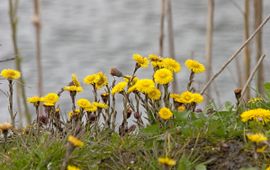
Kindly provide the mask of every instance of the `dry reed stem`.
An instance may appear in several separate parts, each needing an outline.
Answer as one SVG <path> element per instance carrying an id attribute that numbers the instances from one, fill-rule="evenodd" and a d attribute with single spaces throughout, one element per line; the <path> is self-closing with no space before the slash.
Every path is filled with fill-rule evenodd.
<path id="1" fill-rule="evenodd" d="M 164 42 L 163 44 L 164 40 L 164 28 L 165 12 L 165 0 L 161 0 L 161 9 L 160 24 L 160 30 L 159 45 L 159 56 L 163 56 L 163 50 L 164 44 L 163 46 Z"/>
<path id="2" fill-rule="evenodd" d="M 214 20 L 214 13 L 215 1 L 213 0 L 208 0 L 208 11 L 207 28 L 207 37 L 206 50 L 207 68 L 206 80 L 209 81 L 211 77 L 212 73 L 212 60 L 213 38 Z M 209 98 L 211 98 L 211 90 L 209 90 L 207 99 L 207 103 L 209 102 Z"/>
<path id="3" fill-rule="evenodd" d="M 173 25 L 172 10 L 172 4 L 171 0 L 166 0 L 167 4 L 166 2 L 167 11 L 166 9 L 167 13 L 168 20 L 168 36 L 169 50 L 169 54 L 171 58 L 175 59 L 175 54 L 174 37 Z M 172 84 L 172 91 L 175 92 L 177 91 L 177 86 L 178 88 L 177 81 L 178 83 L 176 76 L 174 72 L 173 75 L 174 80 Z"/>
<path id="4" fill-rule="evenodd" d="M 211 77 L 211 79 L 207 82 L 203 88 L 200 93 L 203 95 L 212 82 L 217 78 L 228 65 L 242 50 L 255 36 L 269 20 L 270 19 L 270 15 L 269 14 L 266 18 L 258 27 L 252 34 L 236 51 L 228 60 L 229 61 L 225 62 L 219 71 Z"/>
<path id="5" fill-rule="evenodd" d="M 9 0 L 9 13 L 10 21 L 12 36 L 12 42 L 14 51 L 15 59 L 15 65 L 17 70 L 21 72 L 21 58 L 20 53 L 18 48 L 17 37 L 17 21 L 18 23 L 17 12 L 19 0 Z M 19 113 L 21 115 L 22 112 L 21 111 L 20 107 L 21 101 L 21 97 L 23 103 L 25 116 L 26 116 L 27 123 L 30 124 L 31 122 L 31 116 L 29 113 L 28 105 L 27 104 L 25 91 L 24 84 L 23 76 L 22 75 L 19 79 L 22 85 L 18 85 L 18 83 L 16 87 L 17 91 L 17 101 Z M 20 95 L 22 96 L 19 96 Z"/>
<path id="6" fill-rule="evenodd" d="M 245 83 L 247 81 L 250 75 L 251 68 L 251 64 L 250 49 L 249 44 L 247 44 L 243 50 L 244 50 L 244 67 L 245 72 L 244 79 Z M 249 1 L 251 0 L 245 0 L 245 4 L 244 21 L 244 41 L 248 39 L 249 35 L 249 23 L 250 23 L 249 19 L 250 15 L 250 5 Z M 250 97 L 250 90 L 251 89 L 247 88 L 245 97 L 248 98 Z"/>
<path id="7" fill-rule="evenodd" d="M 254 76 L 256 72 L 260 66 L 260 65 L 266 56 L 265 54 L 261 56 L 258 61 L 256 65 L 252 71 L 242 90 L 241 94 L 241 98 L 238 100 L 241 101 L 243 97 L 243 96 L 245 93 L 249 84 L 250 84 L 250 82 Z"/>
<path id="8" fill-rule="evenodd" d="M 255 22 L 254 27 L 257 28 L 261 23 L 262 21 L 263 7 L 262 3 L 263 4 L 262 0 L 254 0 L 254 12 Z M 258 61 L 260 57 L 262 54 L 262 47 L 263 49 L 262 40 L 262 31 L 259 31 L 255 38 L 256 52 L 256 60 Z M 262 64 L 258 71 L 257 82 L 258 91 L 261 93 L 263 93 L 263 87 L 264 77 L 264 73 L 263 64 Z"/>
<path id="9" fill-rule="evenodd" d="M 37 83 L 38 91 L 38 95 L 41 96 L 43 95 L 43 74 L 41 58 L 41 26 L 40 9 L 40 0 L 33 0 L 34 8 L 33 23 L 35 27 L 36 33 L 36 55 L 37 73 L 37 77 L 38 81 Z"/>

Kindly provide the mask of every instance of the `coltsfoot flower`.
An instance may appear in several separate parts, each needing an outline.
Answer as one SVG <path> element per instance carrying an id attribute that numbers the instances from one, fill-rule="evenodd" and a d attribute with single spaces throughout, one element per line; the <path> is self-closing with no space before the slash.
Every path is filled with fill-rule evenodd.
<path id="1" fill-rule="evenodd" d="M 154 73 L 154 79 L 156 83 L 161 84 L 167 84 L 171 82 L 172 80 L 173 82 L 173 74 L 169 69 L 163 68 L 158 70 Z"/>
<path id="2" fill-rule="evenodd" d="M 48 93 L 48 94 L 40 99 L 40 101 L 42 101 L 44 106 L 54 106 L 59 99 L 59 96 L 55 93 Z"/>
<path id="3" fill-rule="evenodd" d="M 80 86 L 77 86 L 74 85 L 70 86 L 65 86 L 63 89 L 63 90 L 73 92 L 82 92 L 83 90 L 84 89 Z"/>
<path id="4" fill-rule="evenodd" d="M 264 101 L 263 100 L 263 98 L 259 97 L 256 97 L 249 99 L 248 103 L 250 104 L 254 104 L 260 102 Z"/>
<path id="5" fill-rule="evenodd" d="M 148 93 L 150 89 L 155 88 L 155 84 L 153 80 L 149 79 L 141 79 L 137 81 L 136 86 L 136 90 L 137 90 L 143 93 Z"/>
<path id="6" fill-rule="evenodd" d="M 33 104 L 34 106 L 38 106 L 41 101 L 41 98 L 38 96 L 33 96 L 28 98 L 27 97 L 27 102 Z"/>
<path id="7" fill-rule="evenodd" d="M 69 165 L 68 165 L 67 170 L 79 170 L 81 169 L 75 166 Z"/>
<path id="8" fill-rule="evenodd" d="M 247 134 L 248 139 L 252 142 L 258 143 L 267 141 L 268 140 L 266 136 L 264 134 L 260 133 L 257 133 L 253 134 Z"/>
<path id="9" fill-rule="evenodd" d="M 77 109 L 76 110 L 68 112 L 68 119 L 71 120 L 73 116 L 74 117 L 75 117 L 79 115 L 80 111 L 81 110 Z"/>
<path id="10" fill-rule="evenodd" d="M 162 61 L 162 67 L 166 68 L 176 73 L 180 71 L 181 69 L 181 65 L 175 60 L 171 58 L 164 58 Z"/>
<path id="11" fill-rule="evenodd" d="M 147 68 L 149 63 L 148 59 L 146 57 L 140 56 L 142 55 L 135 53 L 137 54 L 133 54 L 133 60 L 135 60 L 137 65 L 140 67 L 145 68 Z"/>
<path id="12" fill-rule="evenodd" d="M 84 145 L 84 143 L 80 140 L 77 138 L 71 135 L 69 135 L 68 138 L 68 142 L 70 142 L 73 146 L 78 147 L 83 147 Z"/>
<path id="13" fill-rule="evenodd" d="M 259 108 L 250 110 L 244 112 L 240 115 L 242 122 L 246 122 L 252 120 L 254 120 L 258 122 L 266 123 L 270 121 L 270 110 L 262 109 L 263 108 Z"/>
<path id="14" fill-rule="evenodd" d="M 205 69 L 204 65 L 195 60 L 194 60 L 189 59 L 185 61 L 185 64 L 187 68 L 191 71 L 195 73 L 201 73 L 205 71 Z"/>
<path id="15" fill-rule="evenodd" d="M 95 83 L 97 89 L 103 88 L 102 87 L 107 85 L 108 83 L 108 79 L 104 73 L 103 72 L 99 72 L 95 74 L 97 75 L 95 82 Z"/>
<path id="16" fill-rule="evenodd" d="M 108 105 L 104 103 L 100 102 L 93 102 L 94 105 L 98 108 L 103 109 L 107 109 L 108 107 Z"/>
<path id="17" fill-rule="evenodd" d="M 165 120 L 166 120 L 170 119 L 173 115 L 173 114 L 170 109 L 169 109 L 165 107 L 164 107 L 162 108 L 161 108 L 158 114 L 159 114 L 159 117 Z"/>
<path id="18" fill-rule="evenodd" d="M 6 123 L 1 123 L 0 125 L 0 129 L 2 132 L 6 132 L 13 127 L 10 123 L 4 122 Z"/>
<path id="19" fill-rule="evenodd" d="M 150 54 L 149 57 L 150 60 L 153 67 L 156 68 L 161 68 L 162 66 L 162 60 L 164 59 L 154 54 Z"/>
<path id="20" fill-rule="evenodd" d="M 150 88 L 147 94 L 148 97 L 153 100 L 156 100 L 160 99 L 161 95 L 161 93 L 159 89 L 155 88 L 151 88 L 151 90 Z"/>
<path id="21" fill-rule="evenodd" d="M 176 109 L 180 112 L 184 112 L 186 109 L 187 108 L 183 105 L 180 106 Z"/>
<path id="22" fill-rule="evenodd" d="M 120 82 L 113 87 L 111 91 L 112 95 L 116 94 L 117 93 L 123 92 L 125 88 L 126 88 L 128 83 L 125 81 L 121 81 L 123 82 Z"/>
<path id="23" fill-rule="evenodd" d="M 0 74 L 0 75 L 6 79 L 11 80 L 15 80 L 20 78 L 21 77 L 21 73 L 19 71 L 11 69 L 3 69 Z"/>
<path id="24" fill-rule="evenodd" d="M 93 112 L 97 111 L 97 106 L 93 104 L 90 104 L 89 106 L 85 108 L 85 111 L 88 112 Z"/>
<path id="25" fill-rule="evenodd" d="M 169 159 L 166 155 L 166 157 L 159 157 L 158 159 L 159 163 L 169 166 L 175 166 L 176 165 L 176 161 L 170 158 Z"/>
<path id="26" fill-rule="evenodd" d="M 79 81 L 76 75 L 76 74 L 73 73 L 72 76 L 72 82 L 74 86 L 80 87 L 81 86 Z"/>
<path id="27" fill-rule="evenodd" d="M 77 100 L 77 104 L 80 108 L 85 109 L 91 106 L 91 105 L 90 101 L 84 98 L 80 98 L 82 99 Z"/>
<path id="28" fill-rule="evenodd" d="M 194 102 L 194 97 L 193 93 L 189 91 L 186 91 L 180 94 L 180 98 L 179 101 L 176 102 L 178 102 L 186 104 L 190 104 L 190 103 Z"/>

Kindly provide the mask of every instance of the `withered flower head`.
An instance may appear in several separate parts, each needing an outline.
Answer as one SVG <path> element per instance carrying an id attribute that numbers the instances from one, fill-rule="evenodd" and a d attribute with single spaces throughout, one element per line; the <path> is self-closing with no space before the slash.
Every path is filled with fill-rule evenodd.
<path id="1" fill-rule="evenodd" d="M 123 75 L 121 71 L 116 68 L 111 68 L 110 73 L 112 76 L 121 77 L 123 77 Z"/>

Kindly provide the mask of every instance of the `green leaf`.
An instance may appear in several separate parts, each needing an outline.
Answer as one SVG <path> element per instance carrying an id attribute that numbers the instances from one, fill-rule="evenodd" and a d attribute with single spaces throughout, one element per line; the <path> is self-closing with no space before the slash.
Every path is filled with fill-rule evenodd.
<path id="1" fill-rule="evenodd" d="M 270 82 L 266 82 L 265 84 L 264 82 L 264 90 L 269 100 L 270 98 Z"/>
<path id="2" fill-rule="evenodd" d="M 207 170 L 207 167 L 203 164 L 198 164 L 195 168 L 195 170 Z"/>

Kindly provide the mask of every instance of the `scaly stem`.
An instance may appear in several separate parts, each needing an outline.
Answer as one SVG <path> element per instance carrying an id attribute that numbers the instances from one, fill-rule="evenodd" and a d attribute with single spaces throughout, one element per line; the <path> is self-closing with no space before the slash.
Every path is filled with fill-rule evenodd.
<path id="1" fill-rule="evenodd" d="M 12 80 L 8 80 L 9 84 L 9 111 L 12 124 L 13 127 L 15 127 L 15 118 L 13 110 L 13 82 Z"/>

